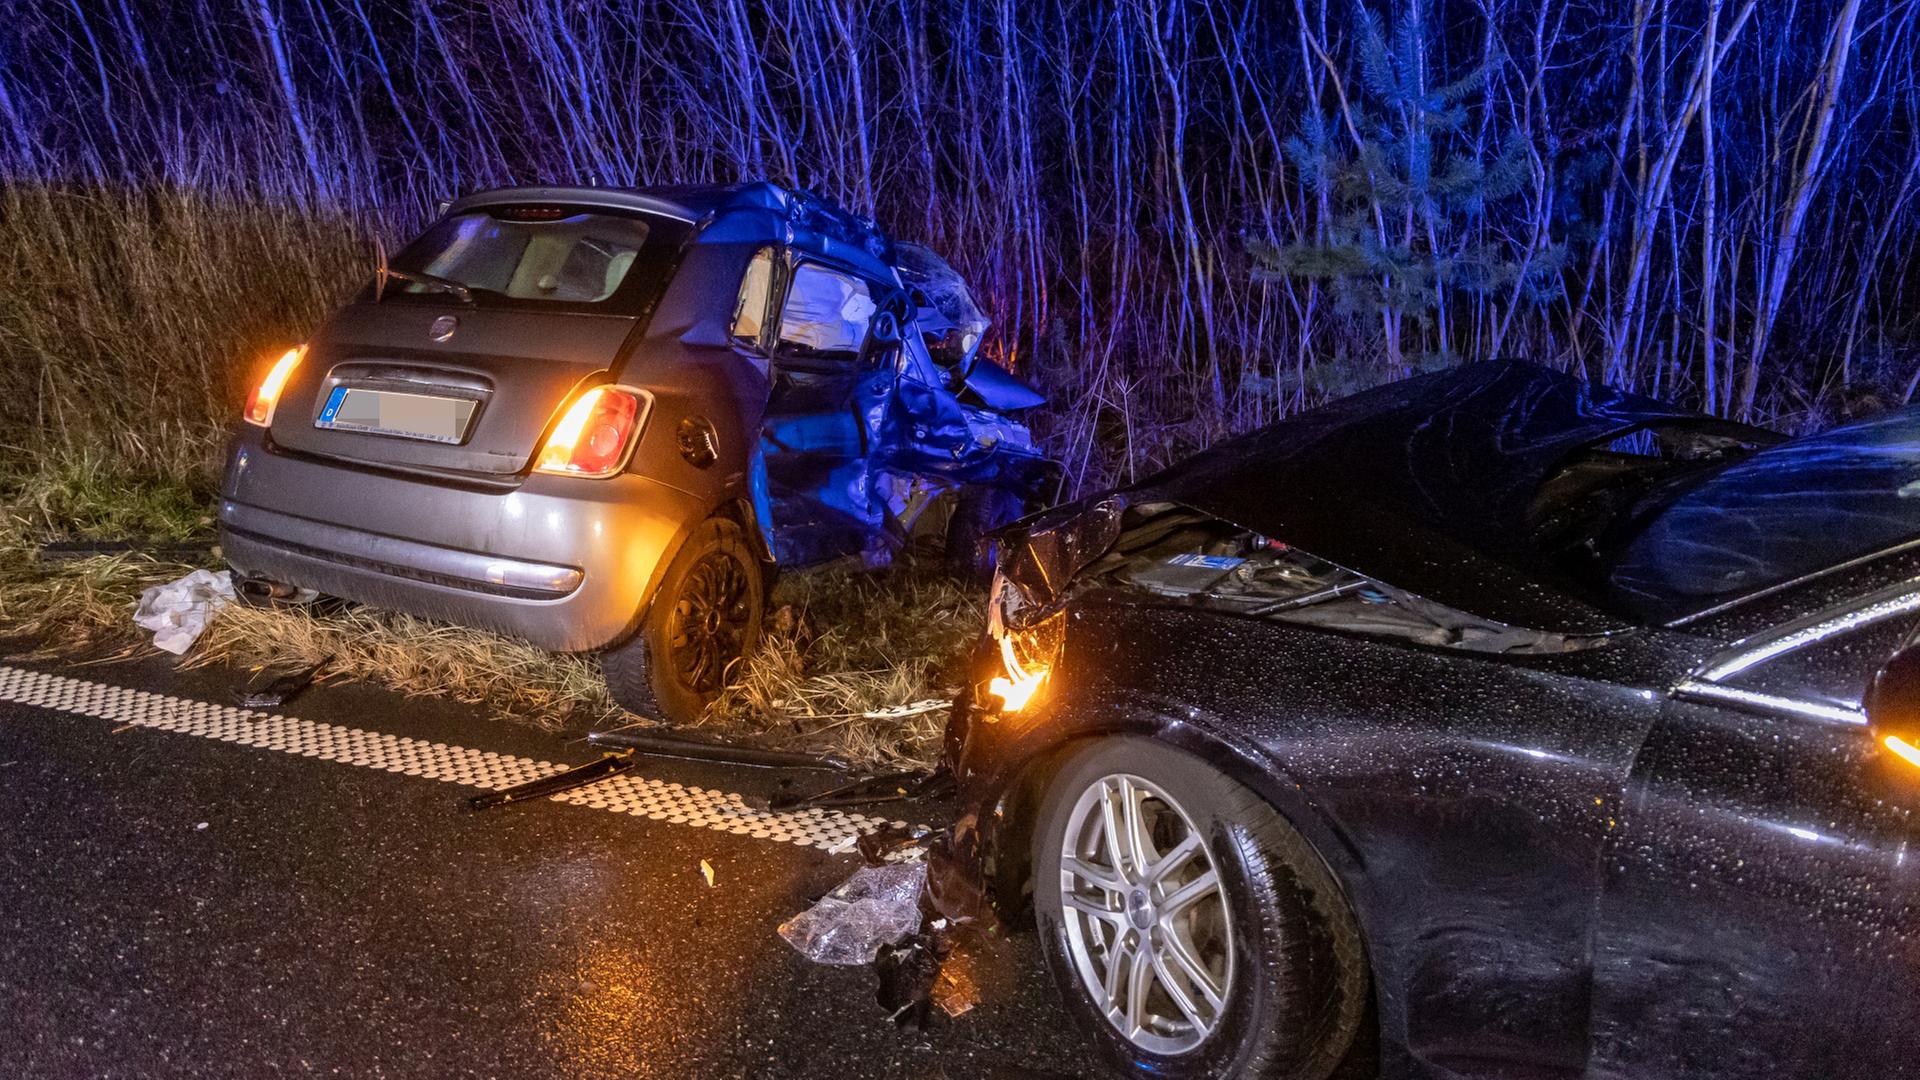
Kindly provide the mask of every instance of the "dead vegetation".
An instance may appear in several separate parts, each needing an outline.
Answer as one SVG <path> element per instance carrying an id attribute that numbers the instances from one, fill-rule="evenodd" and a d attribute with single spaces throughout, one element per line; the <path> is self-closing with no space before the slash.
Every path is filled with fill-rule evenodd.
<path id="1" fill-rule="evenodd" d="M 776 591 L 765 646 L 701 725 L 722 734 L 786 748 L 834 753 L 873 767 L 915 767 L 932 763 L 946 711 L 927 702 L 950 697 L 965 644 L 982 623 L 979 598 L 936 573 L 909 563 L 877 574 L 835 569 L 785 575 Z M 556 731 L 632 722 L 610 699 L 594 658 L 551 653 L 498 635 L 358 606 L 325 603 L 308 608 L 260 609 L 233 604 L 222 610 L 184 662 L 189 666 L 302 667 L 323 663 L 321 679 L 367 681 L 407 695 L 437 696 L 485 706 L 502 717 Z M 167 541 L 208 535 L 207 505 L 187 487 L 118 473 L 95 460 L 53 472 L 16 470 L 5 491 L 5 526 L 0 539 L 0 632 L 37 658 L 88 663 L 140 655 L 152 649 L 130 617 L 141 590 L 185 575 L 194 565 L 127 552 L 49 561 L 38 556 L 43 541 L 80 538 Z M 219 565 L 211 550 L 200 565 Z"/>

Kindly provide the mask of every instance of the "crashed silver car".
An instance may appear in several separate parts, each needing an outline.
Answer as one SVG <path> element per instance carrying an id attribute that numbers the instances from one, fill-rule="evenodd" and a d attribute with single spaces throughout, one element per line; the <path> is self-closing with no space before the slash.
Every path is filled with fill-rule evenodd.
<path id="1" fill-rule="evenodd" d="M 249 398 L 222 485 L 221 544 L 244 594 L 257 597 L 315 592 L 504 632 L 557 651 L 599 650 L 614 699 L 635 712 L 679 721 L 698 715 L 756 641 L 773 571 L 855 554 L 881 564 L 914 535 L 944 530 L 951 559 L 970 566 L 985 532 L 1015 516 L 1057 473 L 1015 415 L 1044 399 L 979 354 L 986 321 L 961 278 L 931 250 L 892 241 L 874 225 L 806 194 L 759 182 L 740 186 L 633 190 L 543 187 L 496 190 L 459 200 L 381 268 L 365 290 L 265 373 Z"/>

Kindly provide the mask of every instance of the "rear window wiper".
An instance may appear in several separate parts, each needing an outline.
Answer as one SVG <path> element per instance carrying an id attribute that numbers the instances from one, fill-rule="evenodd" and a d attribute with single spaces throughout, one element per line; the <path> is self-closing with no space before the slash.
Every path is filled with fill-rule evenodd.
<path id="1" fill-rule="evenodd" d="M 464 304 L 473 305 L 472 290 L 467 286 L 454 281 L 424 272 L 397 269 L 382 264 L 376 270 L 375 303 L 382 299 L 387 279 L 392 278 L 455 295 Z"/>

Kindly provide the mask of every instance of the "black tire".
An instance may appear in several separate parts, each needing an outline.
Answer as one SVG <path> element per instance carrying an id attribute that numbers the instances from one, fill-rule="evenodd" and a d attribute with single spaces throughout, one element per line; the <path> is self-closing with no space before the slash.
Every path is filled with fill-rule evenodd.
<path id="1" fill-rule="evenodd" d="M 1003 489 L 979 485 L 967 485 L 958 492 L 947 530 L 944 555 L 948 573 L 965 582 L 985 586 L 991 579 L 995 563 L 995 545 L 985 537 L 988 533 L 1021 517 L 1024 506 L 1019 496 Z"/>
<path id="2" fill-rule="evenodd" d="M 1069 1011 L 1123 1075 L 1142 1077 L 1275 1077 L 1326 1080 L 1350 1053 L 1368 1011 L 1369 980 L 1360 931 L 1330 871 L 1308 842 L 1262 799 L 1197 758 L 1142 737 L 1101 739 L 1068 759 L 1048 785 L 1035 822 L 1032 853 L 1034 908 L 1042 949 Z M 1067 926 L 1061 883 L 1064 841 L 1078 801 L 1104 779 L 1123 775 L 1147 782 L 1177 805 L 1178 815 L 1203 839 L 1222 888 L 1212 903 L 1227 913 L 1226 944 L 1214 939 L 1223 966 L 1230 947 L 1232 963 L 1210 1031 L 1191 1046 L 1169 1054 L 1146 1049 L 1120 1030 L 1083 975 L 1079 957 L 1126 955 L 1121 949 L 1075 948 Z M 1127 913 L 1121 913 L 1116 938 L 1130 933 Z M 1094 920 L 1076 914 L 1079 927 L 1094 926 Z M 1165 807 L 1149 794 L 1146 806 Z M 1189 981 L 1186 996 L 1198 1000 Z"/>
<path id="3" fill-rule="evenodd" d="M 696 528 L 670 562 L 637 632 L 626 642 L 600 654 L 610 696 L 624 708 L 642 716 L 681 724 L 694 722 L 739 670 L 759 641 L 767 596 L 760 562 L 751 549 L 741 526 L 730 520 L 713 517 Z"/>

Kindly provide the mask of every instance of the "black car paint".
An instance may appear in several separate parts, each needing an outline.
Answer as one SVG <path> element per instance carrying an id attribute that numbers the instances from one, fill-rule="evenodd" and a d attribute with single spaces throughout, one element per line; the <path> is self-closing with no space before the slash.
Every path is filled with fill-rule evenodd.
<path id="1" fill-rule="evenodd" d="M 1462 571 L 1477 589 L 1507 586 L 1502 610 L 1611 624 L 1602 647 L 1519 657 L 1417 646 L 1201 611 L 1165 601 L 1115 602 L 1108 593 L 1066 601 L 1064 648 L 1040 697 L 1024 711 L 1000 715 L 968 698 L 956 706 L 947 749 L 978 844 L 1004 872 L 1017 873 L 1024 791 L 1056 753 L 1079 740 L 1121 733 L 1146 734 L 1200 755 L 1264 796 L 1316 845 L 1346 891 L 1366 935 L 1376 997 L 1381 1071 L 1387 1076 L 1826 1077 L 1920 1076 L 1920 872 L 1908 850 L 1920 845 L 1920 775 L 1891 772 L 1863 726 L 1784 717 L 1676 696 L 1672 690 L 1728 646 L 1791 620 L 1920 575 L 1920 557 L 1907 550 L 1855 562 L 1675 626 L 1631 625 L 1451 537 L 1435 559 L 1387 550 L 1381 559 L 1418 580 L 1387 580 L 1430 593 Z M 1282 477 L 1248 467 L 1259 482 L 1230 491 L 1177 468 L 1132 489 L 1041 516 L 1013 529 L 1002 571 L 1043 603 L 1118 531 L 1118 505 L 1182 494 L 1185 502 L 1263 512 L 1261 493 L 1332 485 L 1344 476 Z M 1874 647 L 1830 650 L 1822 681 L 1863 691 L 1887 656 Z M 1322 544 L 1342 541 L 1332 512 L 1307 517 Z M 1371 536 L 1346 546 L 1349 557 L 1383 550 Z"/>

